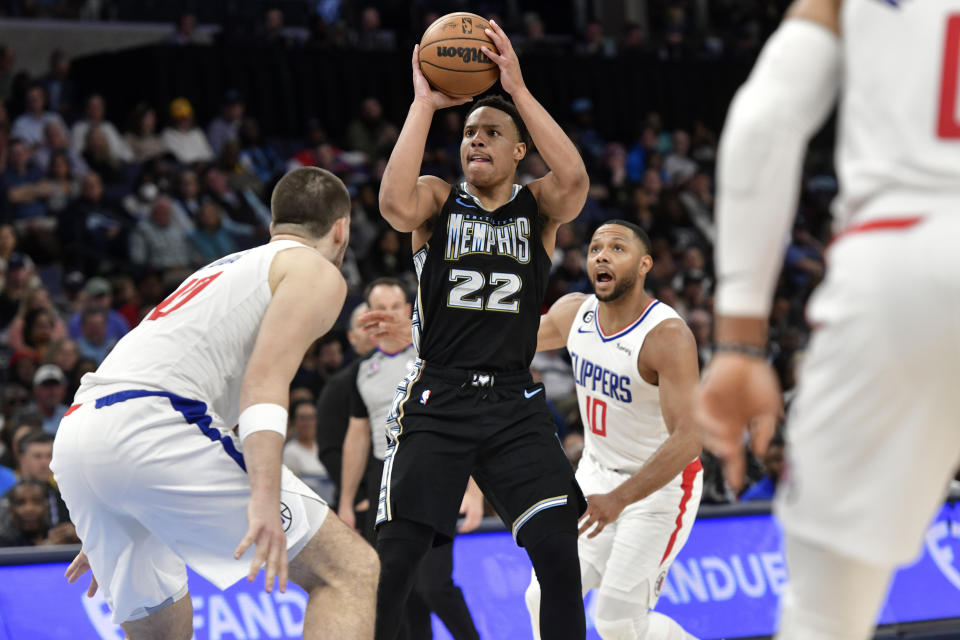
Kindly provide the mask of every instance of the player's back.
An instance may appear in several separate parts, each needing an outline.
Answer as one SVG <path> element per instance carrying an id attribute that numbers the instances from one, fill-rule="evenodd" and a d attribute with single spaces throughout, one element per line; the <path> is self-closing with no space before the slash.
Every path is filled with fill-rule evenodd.
<path id="1" fill-rule="evenodd" d="M 264 314 L 271 298 L 268 277 L 273 258 L 281 250 L 305 246 L 295 241 L 277 241 L 225 257 L 202 268 L 190 276 L 118 343 L 95 372 L 85 375 L 77 395 L 77 402 L 85 402 L 115 391 L 126 389 L 147 389 L 165 391 L 207 403 L 228 428 L 237 423 L 240 386 Z"/>
<path id="2" fill-rule="evenodd" d="M 841 191 L 834 210 L 842 227 L 874 218 L 906 215 L 960 207 L 960 101 L 958 97 L 960 70 L 960 0 L 847 0 L 842 4 L 841 27 L 843 46 L 843 87 L 840 105 L 837 162 Z"/>

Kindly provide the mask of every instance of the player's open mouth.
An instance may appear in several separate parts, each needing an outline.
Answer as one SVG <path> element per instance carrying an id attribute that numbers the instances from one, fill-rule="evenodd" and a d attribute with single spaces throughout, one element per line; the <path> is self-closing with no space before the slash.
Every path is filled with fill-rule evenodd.
<path id="1" fill-rule="evenodd" d="M 482 162 L 487 163 L 491 162 L 490 158 L 486 156 L 478 154 L 473 154 L 468 157 L 468 162 L 472 163 L 473 162 Z"/>
<path id="2" fill-rule="evenodd" d="M 613 280 L 613 275 L 609 273 L 605 272 L 598 272 L 595 277 L 595 278 L 598 283 L 602 283 L 609 282 Z"/>

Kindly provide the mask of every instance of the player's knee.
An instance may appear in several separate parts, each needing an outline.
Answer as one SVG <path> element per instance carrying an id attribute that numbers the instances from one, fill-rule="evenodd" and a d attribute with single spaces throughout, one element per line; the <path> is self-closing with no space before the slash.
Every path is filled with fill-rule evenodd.
<path id="1" fill-rule="evenodd" d="M 612 618 L 602 617 L 598 611 L 595 624 L 598 635 L 604 640 L 639 640 L 647 638 L 647 633 L 649 625 L 649 617 L 645 614 L 634 617 L 626 617 Z"/>
<path id="2" fill-rule="evenodd" d="M 380 567 L 380 560 L 374 548 L 365 543 L 357 545 L 355 552 L 354 559 L 355 564 L 353 568 L 355 579 L 362 584 L 375 588 L 379 579 Z"/>
<path id="3" fill-rule="evenodd" d="M 612 597 L 601 588 L 597 598 L 597 607 L 595 625 L 598 633 L 603 640 L 639 640 L 647 638 L 650 624 L 649 613 L 646 607 L 641 604 L 630 602 L 622 598 Z"/>

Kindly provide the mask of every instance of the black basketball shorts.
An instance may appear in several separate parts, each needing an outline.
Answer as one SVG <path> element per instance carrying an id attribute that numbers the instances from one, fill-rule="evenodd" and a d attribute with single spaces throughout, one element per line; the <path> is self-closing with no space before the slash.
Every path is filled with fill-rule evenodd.
<path id="1" fill-rule="evenodd" d="M 439 367 L 420 362 L 400 386 L 388 424 L 392 432 L 385 460 L 378 509 L 377 524 L 396 519 L 407 519 L 434 527 L 437 545 L 454 538 L 459 508 L 471 473 L 520 546 L 535 542 L 552 531 L 543 531 L 543 526 L 569 528 L 586 509 L 586 503 L 558 438 L 546 404 L 543 384 L 534 384 L 528 371 L 505 374 L 480 373 Z M 537 515 L 549 510 L 551 517 L 536 519 Z M 569 515 L 558 519 L 561 510 Z"/>

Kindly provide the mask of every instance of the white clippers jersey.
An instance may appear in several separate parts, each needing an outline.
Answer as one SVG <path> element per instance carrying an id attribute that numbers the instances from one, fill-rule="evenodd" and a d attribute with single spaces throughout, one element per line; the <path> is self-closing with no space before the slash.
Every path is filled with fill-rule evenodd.
<path id="1" fill-rule="evenodd" d="M 585 436 L 585 452 L 605 467 L 629 473 L 636 472 L 669 436 L 660 407 L 658 387 L 645 381 L 638 372 L 638 355 L 648 333 L 664 320 L 681 317 L 670 307 L 654 299 L 632 325 L 612 335 L 605 335 L 600 328 L 597 316 L 598 298 L 590 295 L 580 307 L 567 339 L 567 347 L 572 359 L 574 375 Z"/>
<path id="2" fill-rule="evenodd" d="M 195 272 L 173 293 L 148 314 L 140 324 L 121 339 L 96 371 L 85 375 L 77 395 L 77 402 L 85 402 L 102 396 L 106 385 L 110 385 L 110 392 L 123 388 L 160 390 L 207 403 L 210 410 L 221 418 L 226 428 L 232 428 L 238 421 L 240 387 L 263 316 L 271 299 L 268 277 L 273 258 L 281 251 L 305 245 L 284 239 L 225 257 Z"/>
<path id="3" fill-rule="evenodd" d="M 924 213 L 960 206 L 960 21 L 960 0 L 846 0 L 842 6 L 843 87 L 840 106 L 837 157 L 840 191 L 834 211 L 841 228 L 873 218 Z"/>

